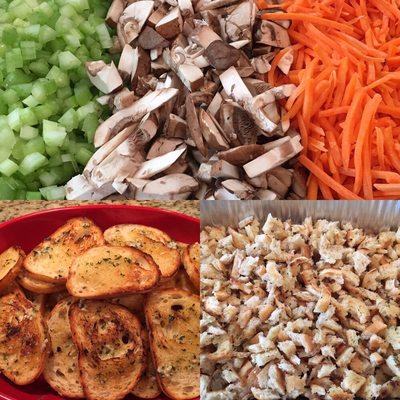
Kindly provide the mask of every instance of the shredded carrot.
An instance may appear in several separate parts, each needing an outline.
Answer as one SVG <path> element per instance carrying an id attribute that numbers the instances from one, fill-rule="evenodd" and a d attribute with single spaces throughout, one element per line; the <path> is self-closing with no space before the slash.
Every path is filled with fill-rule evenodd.
<path id="1" fill-rule="evenodd" d="M 286 0 L 278 5 L 283 12 L 262 12 L 261 19 L 278 22 L 286 20 L 293 21 L 288 31 L 292 44 L 289 49 L 296 46 L 292 68 L 288 75 L 284 75 L 276 66 L 286 50 L 281 50 L 272 70 L 269 74 L 269 82 L 275 85 L 279 82 L 295 84 L 296 88 L 283 105 L 286 111 L 283 118 L 292 121 L 299 131 L 303 148 L 299 161 L 309 172 L 307 199 L 367 199 L 400 197 L 400 0 Z M 257 0 L 261 9 L 270 9 L 265 0 Z"/>

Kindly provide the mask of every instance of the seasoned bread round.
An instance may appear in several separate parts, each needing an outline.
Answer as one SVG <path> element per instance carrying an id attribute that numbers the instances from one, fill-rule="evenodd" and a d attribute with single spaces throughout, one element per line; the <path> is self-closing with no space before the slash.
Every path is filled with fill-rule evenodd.
<path id="1" fill-rule="evenodd" d="M 199 356 L 199 335 L 200 301 L 198 296 L 181 289 L 154 290 L 149 296 L 145 305 L 146 322 L 150 333 L 150 347 L 157 374 L 157 378 L 162 391 L 168 396 L 174 399 L 192 399 L 199 396 L 199 379 L 200 375 Z"/>
<path id="2" fill-rule="evenodd" d="M 48 317 L 47 322 L 48 333 L 51 345 L 50 353 L 43 372 L 44 377 L 51 387 L 62 396 L 73 398 L 84 398 L 83 388 L 80 379 L 80 374 L 78 364 L 78 351 L 72 339 L 72 335 L 69 320 L 69 310 L 73 301 L 70 297 L 60 301 L 53 309 Z"/>
<path id="3" fill-rule="evenodd" d="M 65 284 L 61 284 L 49 282 L 42 281 L 37 279 L 29 272 L 25 269 L 23 269 L 18 276 L 18 281 L 21 286 L 27 290 L 35 293 L 42 294 L 48 294 L 62 292 L 65 288 Z"/>
<path id="4" fill-rule="evenodd" d="M 152 259 L 152 258 L 139 250 L 129 247 L 107 246 L 100 246 L 88 250 L 76 258 L 71 267 L 66 286 L 71 295 L 80 298 L 107 298 L 127 294 L 147 291 L 157 285 L 160 275 L 159 269 Z"/>
<path id="5" fill-rule="evenodd" d="M 161 393 L 157 380 L 156 372 L 149 348 L 149 342 L 147 334 L 145 334 L 143 340 L 144 338 L 144 345 L 146 349 L 147 356 L 146 357 L 146 365 L 145 370 L 136 386 L 133 388 L 132 394 L 139 398 L 146 399 L 152 399 L 158 397 Z"/>
<path id="6" fill-rule="evenodd" d="M 107 243 L 116 246 L 130 246 L 139 249 L 145 253 L 150 255 L 158 266 L 160 270 L 162 279 L 166 279 L 174 275 L 179 268 L 181 261 L 179 251 L 175 248 L 169 247 L 161 241 L 152 240 L 156 237 L 160 237 L 160 235 L 156 236 L 153 232 L 149 234 L 141 228 L 136 228 L 140 225 L 117 225 L 107 229 L 104 233 L 104 237 Z"/>
<path id="7" fill-rule="evenodd" d="M 16 284 L 12 284 L 10 288 L 0 297 L 0 371 L 9 379 L 17 385 L 25 385 L 33 382 L 40 376 L 43 370 L 47 353 L 47 342 L 44 323 L 40 307 L 27 299 L 22 291 Z"/>
<path id="8" fill-rule="evenodd" d="M 200 291 L 200 247 L 199 243 L 195 243 L 188 246 L 182 253 L 182 261 L 185 269 L 191 281 L 196 288 Z"/>
<path id="9" fill-rule="evenodd" d="M 78 349 L 78 361 L 81 374 L 81 380 L 86 398 L 90 400 L 118 400 L 130 393 L 139 380 L 145 368 L 146 353 L 143 343 L 144 332 L 137 317 L 121 306 L 104 301 L 81 301 L 70 306 L 69 316 L 73 340 Z"/>
<path id="10" fill-rule="evenodd" d="M 169 244 L 167 243 L 172 242 L 172 238 L 168 234 L 163 231 L 153 227 L 137 224 L 119 224 L 112 227 L 121 231 L 134 232 L 138 234 L 146 236 L 152 240 L 160 242 L 164 244 Z"/>
<path id="11" fill-rule="evenodd" d="M 7 249 L 7 250 L 0 254 L 0 292 L 4 291 L 15 279 L 19 273 L 22 267 L 25 254 L 21 248 L 17 247 L 11 247 Z"/>
<path id="12" fill-rule="evenodd" d="M 73 218 L 54 232 L 51 236 L 47 238 L 32 250 L 27 256 L 24 261 L 24 267 L 37 279 L 49 282 L 59 283 L 65 283 L 68 275 L 69 269 L 75 257 L 81 254 L 91 247 L 103 245 L 104 241 L 102 231 L 90 220 L 86 218 Z"/>

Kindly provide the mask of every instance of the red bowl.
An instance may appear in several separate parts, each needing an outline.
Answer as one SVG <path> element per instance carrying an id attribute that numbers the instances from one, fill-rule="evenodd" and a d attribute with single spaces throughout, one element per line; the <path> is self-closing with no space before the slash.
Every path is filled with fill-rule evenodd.
<path id="1" fill-rule="evenodd" d="M 161 229 L 167 233 L 175 240 L 187 243 L 193 243 L 199 241 L 200 224 L 199 219 L 176 212 L 162 209 L 140 206 L 118 205 L 101 204 L 97 205 L 88 205 L 51 209 L 22 216 L 0 224 L 0 253 L 12 245 L 18 245 L 28 252 L 70 218 L 83 216 L 91 219 L 103 230 L 113 225 L 131 223 L 146 225 Z M 63 399 L 41 378 L 34 383 L 26 386 L 16 386 L 4 377 L 0 375 L 0 400 L 58 400 Z M 137 399 L 132 394 L 125 398 L 130 400 Z M 167 400 L 166 396 L 160 396 L 156 400 Z"/>

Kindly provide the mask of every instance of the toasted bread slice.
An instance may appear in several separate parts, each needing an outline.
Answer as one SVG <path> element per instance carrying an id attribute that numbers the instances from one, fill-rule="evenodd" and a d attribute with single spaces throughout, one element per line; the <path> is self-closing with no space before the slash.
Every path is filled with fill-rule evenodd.
<path id="1" fill-rule="evenodd" d="M 0 292 L 4 291 L 15 279 L 19 273 L 22 267 L 25 254 L 21 248 L 15 247 L 11 247 L 7 249 L 7 250 L 0 254 Z"/>
<path id="2" fill-rule="evenodd" d="M 168 396 L 174 399 L 191 399 L 199 396 L 199 351 L 199 329 L 200 307 L 199 296 L 180 289 L 166 289 L 159 291 L 153 291 L 149 296 L 145 305 L 146 322 L 150 333 L 150 346 L 157 373 L 157 378 L 162 391 Z"/>
<path id="3" fill-rule="evenodd" d="M 143 314 L 143 307 L 144 303 L 145 295 L 141 293 L 137 293 L 133 294 L 119 297 L 116 297 L 111 300 L 112 302 L 123 306 L 136 315 Z"/>
<path id="4" fill-rule="evenodd" d="M 60 292 L 65 290 L 65 284 L 60 284 L 49 282 L 42 281 L 35 278 L 31 273 L 24 269 L 23 269 L 18 276 L 18 281 L 21 286 L 26 289 L 32 292 L 40 294 L 48 294 Z"/>
<path id="5" fill-rule="evenodd" d="M 33 382 L 39 377 L 43 370 L 47 353 L 47 342 L 44 324 L 40 308 L 27 299 L 22 291 L 16 284 L 12 284 L 3 296 L 0 297 L 0 371 L 9 379 L 17 385 L 25 385 Z"/>
<path id="6" fill-rule="evenodd" d="M 182 265 L 175 275 L 171 278 L 162 282 L 157 288 L 157 290 L 172 288 L 184 289 L 194 294 L 198 294 L 199 291 L 193 284 L 185 270 Z"/>
<path id="7" fill-rule="evenodd" d="M 119 246 L 130 246 L 138 249 L 150 255 L 159 267 L 163 279 L 173 276 L 178 269 L 181 263 L 179 251 L 177 249 L 168 247 L 167 245 L 159 241 L 156 241 L 141 232 L 143 231 L 134 227 L 138 225 L 117 225 L 107 229 L 104 233 L 104 237 L 107 243 Z"/>
<path id="8" fill-rule="evenodd" d="M 107 246 L 102 246 L 89 249 L 83 254 L 77 257 L 71 267 L 66 287 L 70 294 L 76 297 L 83 298 L 107 298 L 127 294 L 147 291 L 157 285 L 160 277 L 159 269 L 152 259 L 152 258 L 139 250 L 129 247 Z"/>
<path id="9" fill-rule="evenodd" d="M 68 275 L 69 269 L 75 257 L 81 254 L 91 247 L 103 245 L 104 243 L 102 232 L 92 221 L 86 218 L 73 218 L 54 232 L 51 236 L 47 238 L 32 250 L 25 259 L 24 263 L 24 267 L 37 279 L 49 282 L 60 283 L 65 283 Z"/>
<path id="10" fill-rule="evenodd" d="M 138 234 L 146 236 L 151 239 L 165 244 L 172 242 L 172 238 L 168 234 L 163 231 L 153 227 L 143 225 L 135 224 L 121 224 L 121 225 L 114 226 L 121 230 L 127 230 L 130 232 L 135 232 Z"/>
<path id="11" fill-rule="evenodd" d="M 148 336 L 144 334 L 144 347 L 145 345 L 147 355 L 146 360 L 146 365 L 145 370 L 136 386 L 133 388 L 132 394 L 139 398 L 146 399 L 152 399 L 158 397 L 161 393 L 161 391 L 157 381 L 156 372 L 151 355 L 149 347 L 149 343 Z"/>
<path id="12" fill-rule="evenodd" d="M 43 372 L 45 379 L 54 390 L 62 396 L 73 398 L 84 398 L 83 388 L 80 379 L 80 374 L 78 364 L 78 351 L 73 341 L 69 321 L 69 310 L 73 301 L 70 297 L 60 301 L 53 309 L 48 317 L 47 322 L 48 333 L 51 344 L 51 350 Z"/>
<path id="13" fill-rule="evenodd" d="M 143 342 L 144 331 L 138 318 L 124 307 L 104 301 L 82 301 L 71 305 L 69 315 L 72 335 L 79 352 L 78 360 L 82 383 L 85 395 L 89 400 L 120 400 L 131 391 L 140 379 L 145 367 L 146 354 Z"/>
<path id="14" fill-rule="evenodd" d="M 196 288 L 200 291 L 200 247 L 199 243 L 195 243 L 188 246 L 182 253 L 182 261 L 185 269 L 191 281 Z"/>

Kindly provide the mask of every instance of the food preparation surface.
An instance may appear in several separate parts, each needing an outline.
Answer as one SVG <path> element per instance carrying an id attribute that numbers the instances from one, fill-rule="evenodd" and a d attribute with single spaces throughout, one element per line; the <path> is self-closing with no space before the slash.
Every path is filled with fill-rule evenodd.
<path id="1" fill-rule="evenodd" d="M 122 201 L 83 202 L 63 201 L 33 201 L 29 202 L 23 201 L 0 201 L 0 222 L 2 222 L 23 215 L 46 209 L 56 208 L 58 207 L 88 204 L 114 204 L 141 205 L 151 207 L 161 208 L 176 211 L 196 217 L 200 216 L 199 205 L 199 201 L 139 201 L 129 200 Z"/>

